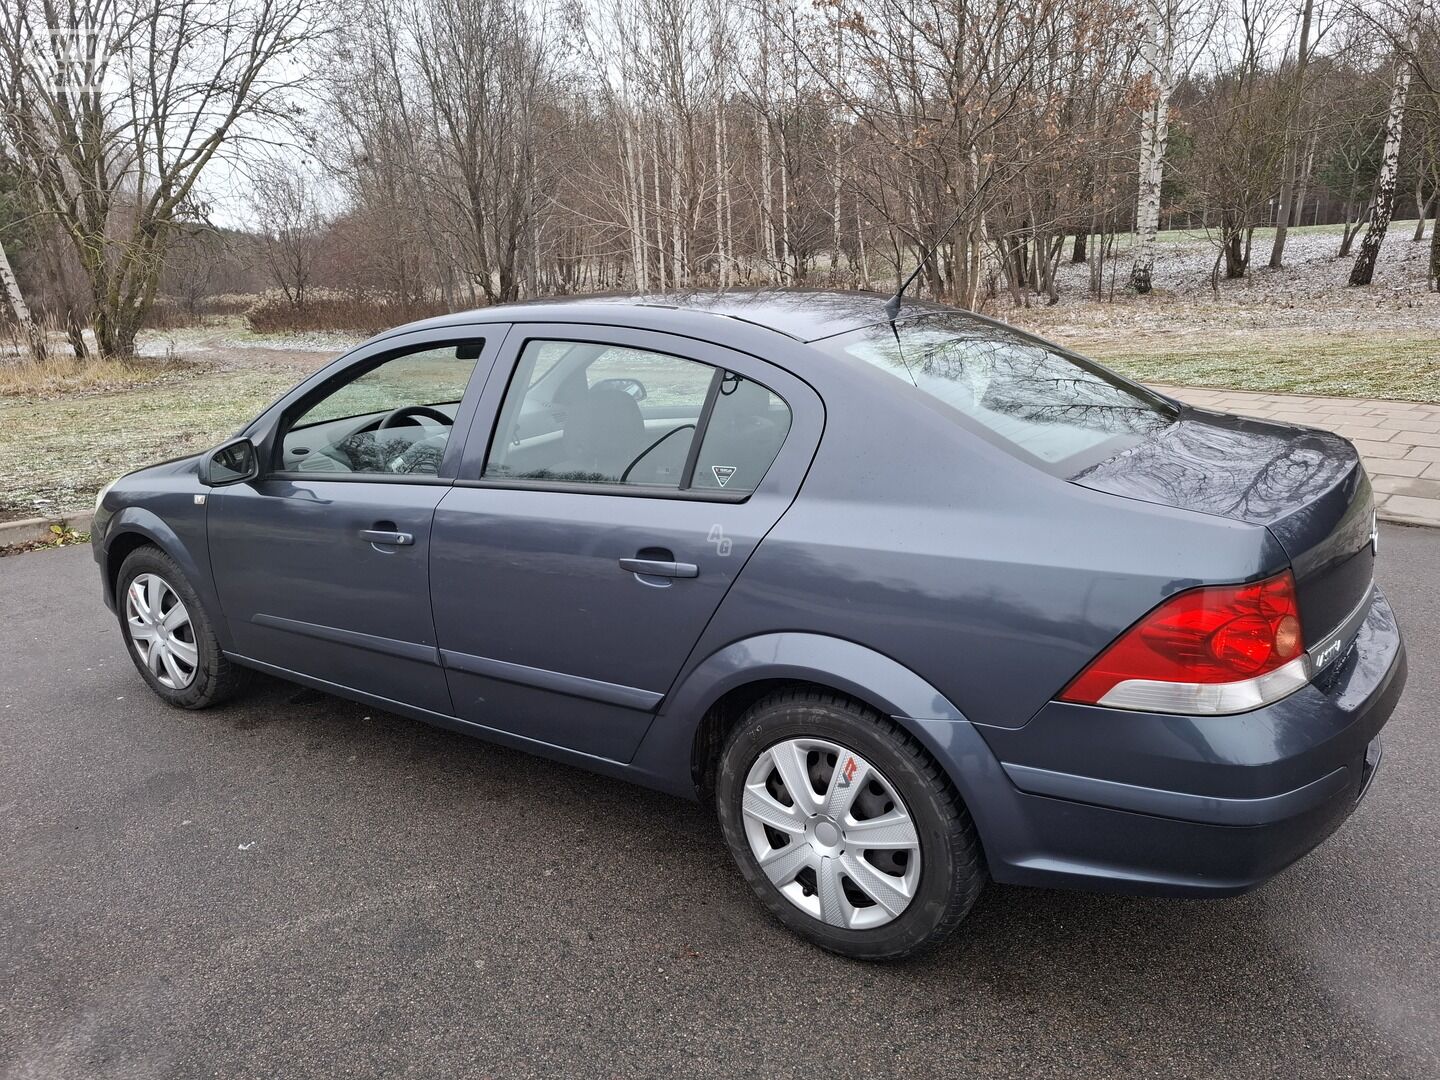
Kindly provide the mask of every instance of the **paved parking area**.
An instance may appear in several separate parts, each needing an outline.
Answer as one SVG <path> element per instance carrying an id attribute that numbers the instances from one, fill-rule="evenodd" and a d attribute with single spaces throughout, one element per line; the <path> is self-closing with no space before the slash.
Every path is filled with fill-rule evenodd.
<path id="1" fill-rule="evenodd" d="M 1440 572 L 1440 530 L 1383 528 L 1380 574 L 1410 638 L 1412 682 L 1387 732 L 1387 758 L 1366 803 L 1332 841 L 1256 894 L 1222 902 L 1135 900 L 991 887 L 957 936 L 923 960 L 887 967 L 846 962 L 804 946 L 767 917 L 731 868 L 712 820 L 696 806 L 269 681 L 225 709 L 191 715 L 159 705 L 133 671 L 98 594 L 88 550 L 75 548 L 0 559 L 0 1074 L 7 1078 L 302 1077 L 1039 1077 L 1432 1078 L 1440 1074 Z"/>
<path id="2" fill-rule="evenodd" d="M 1228 390 L 1158 387 L 1164 392 L 1198 406 L 1289 423 L 1296 423 L 1332 430 L 1354 441 L 1373 483 L 1378 511 L 1383 520 L 1440 527 L 1440 406 L 1405 401 L 1256 393 Z"/>

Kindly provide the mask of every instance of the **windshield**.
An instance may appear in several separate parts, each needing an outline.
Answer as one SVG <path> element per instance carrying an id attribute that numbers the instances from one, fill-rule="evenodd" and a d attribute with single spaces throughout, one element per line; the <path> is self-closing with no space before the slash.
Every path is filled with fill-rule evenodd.
<path id="1" fill-rule="evenodd" d="M 992 441 L 1053 466 L 1118 440 L 1134 441 L 1171 423 L 1175 415 L 1165 402 L 1092 365 L 1067 356 L 998 327 L 959 314 L 939 313 L 860 329 L 816 344 L 824 350 L 860 359 L 891 374 L 961 413 Z"/>

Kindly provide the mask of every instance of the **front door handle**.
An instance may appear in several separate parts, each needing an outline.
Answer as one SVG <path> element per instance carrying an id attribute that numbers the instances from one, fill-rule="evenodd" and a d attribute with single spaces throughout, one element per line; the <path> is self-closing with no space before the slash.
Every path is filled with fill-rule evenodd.
<path id="1" fill-rule="evenodd" d="M 414 538 L 412 534 L 398 531 L 374 530 L 362 530 L 359 534 L 362 540 L 375 544 L 391 546 L 405 546 L 414 544 Z"/>
<path id="2" fill-rule="evenodd" d="M 694 578 L 698 576 L 699 570 L 698 566 L 690 563 L 636 558 L 620 558 L 619 565 L 623 570 L 649 576 L 680 578 Z"/>

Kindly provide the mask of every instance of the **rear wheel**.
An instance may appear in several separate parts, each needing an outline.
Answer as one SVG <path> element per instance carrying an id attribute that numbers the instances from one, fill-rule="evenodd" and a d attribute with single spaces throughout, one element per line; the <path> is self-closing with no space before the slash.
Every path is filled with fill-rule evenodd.
<path id="1" fill-rule="evenodd" d="M 150 688 L 170 705 L 199 710 L 218 703 L 231 695 L 243 680 L 243 670 L 225 658 L 196 593 L 174 560 L 156 547 L 147 546 L 136 549 L 123 562 L 117 580 L 117 605 L 122 632 L 132 660 Z"/>
<path id="2" fill-rule="evenodd" d="M 792 929 L 824 948 L 856 958 L 885 959 L 912 955 L 941 941 L 965 917 L 986 878 L 973 822 L 939 768 L 919 744 L 891 721 L 848 699 L 817 691 L 791 690 L 766 697 L 749 709 L 723 749 L 716 783 L 717 807 L 726 838 L 741 871 L 766 906 Z"/>

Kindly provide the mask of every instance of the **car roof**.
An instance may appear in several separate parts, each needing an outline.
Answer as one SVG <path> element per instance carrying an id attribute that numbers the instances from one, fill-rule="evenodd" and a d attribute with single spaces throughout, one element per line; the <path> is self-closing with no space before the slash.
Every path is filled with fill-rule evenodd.
<path id="1" fill-rule="evenodd" d="M 657 309 L 703 313 L 735 319 L 774 331 L 801 342 L 810 342 L 884 321 L 886 296 L 877 292 L 773 288 L 670 292 L 647 294 L 613 294 L 555 298 L 501 305 L 448 315 L 390 331 L 382 337 L 404 330 L 463 323 L 516 320 L 582 321 L 595 317 L 611 323 L 616 308 Z M 921 310 L 958 310 L 919 300 L 906 300 L 903 311 L 909 315 Z"/>

